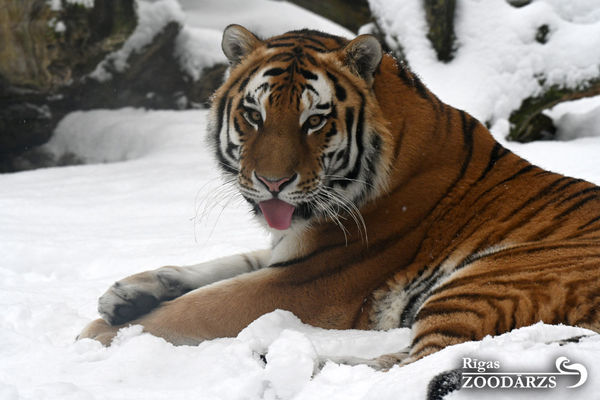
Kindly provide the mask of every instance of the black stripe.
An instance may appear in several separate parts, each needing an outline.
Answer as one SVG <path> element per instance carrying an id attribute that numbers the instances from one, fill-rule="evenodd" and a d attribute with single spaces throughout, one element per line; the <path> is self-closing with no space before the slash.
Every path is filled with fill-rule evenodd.
<path id="1" fill-rule="evenodd" d="M 582 179 L 569 178 L 569 182 L 568 182 L 564 185 L 556 189 L 557 192 L 561 192 L 565 190 L 569 187 L 575 184 L 580 183 L 585 181 Z"/>
<path id="2" fill-rule="evenodd" d="M 322 41 L 310 36 L 304 36 L 303 39 L 314 43 L 315 44 L 319 46 L 320 50 L 326 50 L 327 48 L 327 47 Z M 303 46 L 307 47 L 310 45 L 305 45 Z M 315 46 L 310 46 L 313 47 Z"/>
<path id="3" fill-rule="evenodd" d="M 334 40 L 339 46 L 346 44 L 348 41 L 345 39 L 338 36 L 315 30 L 304 28 L 306 29 L 296 30 L 289 33 L 298 34 L 298 37 L 301 38 L 315 40 L 313 36 Z M 289 37 L 287 34 L 284 36 Z M 311 35 L 309 36 L 303 36 L 305 35 Z"/>
<path id="4" fill-rule="evenodd" d="M 537 167 L 530 164 L 529 164 L 518 171 L 509 177 L 494 185 L 480 194 L 474 202 L 475 203 L 476 203 L 483 197 L 489 193 L 493 190 L 498 187 L 500 187 L 507 183 L 532 170 Z M 525 161 L 523 160 L 523 162 L 527 162 Z"/>
<path id="5" fill-rule="evenodd" d="M 307 89 L 315 93 L 315 94 L 319 95 L 318 91 L 310 84 L 306 84 L 305 87 Z"/>
<path id="6" fill-rule="evenodd" d="M 331 127 L 329 131 L 326 133 L 326 137 L 331 137 L 337 134 L 337 130 L 335 121 L 331 123 Z"/>
<path id="7" fill-rule="evenodd" d="M 234 175 L 238 172 L 236 168 L 230 165 L 221 152 L 221 144 L 220 133 L 222 129 L 223 125 L 222 123 L 225 110 L 225 107 L 228 93 L 225 93 L 220 100 L 217 109 L 217 124 L 214 137 L 215 143 L 215 153 L 217 158 L 218 164 L 223 170 L 225 172 Z"/>
<path id="8" fill-rule="evenodd" d="M 310 54 L 308 53 L 304 53 L 304 59 L 310 63 L 310 64 L 314 66 L 318 66 L 317 60 Z M 302 63 L 303 65 L 305 64 L 303 63 Z M 303 61 L 302 59 L 301 61 Z"/>
<path id="9" fill-rule="evenodd" d="M 590 187 L 573 194 L 564 199 L 558 203 L 558 206 L 562 205 L 565 203 L 578 197 L 580 197 L 589 193 L 598 192 L 600 192 L 600 187 Z"/>
<path id="10" fill-rule="evenodd" d="M 266 91 L 269 87 L 269 84 L 266 82 L 263 83 L 256 88 L 255 91 L 256 93 L 258 90 L 262 90 Z"/>
<path id="11" fill-rule="evenodd" d="M 288 69 L 278 68 L 273 68 L 268 70 L 263 73 L 263 76 L 277 76 L 282 74 L 286 72 L 288 72 L 289 68 Z"/>
<path id="12" fill-rule="evenodd" d="M 314 80 L 318 80 L 318 76 L 311 72 L 305 69 L 300 69 L 300 72 L 305 79 Z"/>
<path id="13" fill-rule="evenodd" d="M 594 194 L 587 197 L 581 200 L 570 207 L 566 210 L 559 214 L 554 217 L 554 220 L 560 219 L 581 208 L 587 203 L 592 200 L 600 200 L 600 197 Z"/>
<path id="14" fill-rule="evenodd" d="M 550 287 L 551 282 L 556 282 L 556 278 L 546 278 L 536 277 L 535 281 L 530 278 L 520 279 L 515 279 L 511 277 L 507 280 L 505 275 L 499 279 L 486 281 L 486 285 L 495 286 L 501 286 L 505 287 L 508 286 L 521 290 L 531 288 Z M 542 294 L 548 294 L 547 292 Z M 545 271 L 545 269 L 541 271 Z"/>
<path id="15" fill-rule="evenodd" d="M 442 277 L 445 273 L 440 269 L 438 269 L 428 277 L 421 281 L 418 286 L 424 285 L 424 287 L 420 290 L 414 293 L 406 303 L 400 316 L 400 323 L 399 327 L 408 327 L 412 326 L 416 314 L 418 310 L 429 296 L 429 293 L 432 288 Z"/>
<path id="16" fill-rule="evenodd" d="M 477 182 L 483 180 L 492 169 L 499 160 L 510 152 L 496 141 L 491 152 L 490 157 L 488 164 L 485 169 L 477 180 Z"/>
<path id="17" fill-rule="evenodd" d="M 227 97 L 227 92 L 220 100 L 217 109 L 217 119 L 216 136 L 217 144 L 220 144 L 220 132 L 222 128 L 223 114 L 224 114 Z"/>
<path id="18" fill-rule="evenodd" d="M 304 47 L 313 50 L 320 53 L 325 53 L 329 51 L 327 49 L 314 46 L 307 44 L 306 44 L 302 46 Z"/>
<path id="19" fill-rule="evenodd" d="M 234 123 L 234 128 L 238 134 L 241 137 L 245 135 L 245 134 L 242 130 L 239 124 L 238 119 L 234 117 L 233 119 Z"/>
<path id="20" fill-rule="evenodd" d="M 431 92 L 426 87 L 418 76 L 414 76 L 413 80 L 414 82 L 414 86 L 418 95 L 423 99 L 430 103 L 433 107 L 437 108 L 438 112 L 442 112 L 444 108 L 444 104 Z M 436 117 L 440 117 L 436 113 Z"/>
<path id="21" fill-rule="evenodd" d="M 318 45 L 322 50 L 328 49 L 323 42 L 313 37 L 302 34 L 295 35 L 293 34 L 286 34 L 280 37 L 269 39 L 269 42 L 276 42 L 290 40 L 310 41 L 311 42 Z M 302 44 L 302 46 L 309 47 L 305 44 Z M 295 45 L 299 45 L 296 42 Z"/>
<path id="22" fill-rule="evenodd" d="M 579 230 L 581 230 L 591 225 L 596 222 L 600 221 L 600 216 L 598 216 L 592 219 L 588 222 L 582 225 L 577 228 Z"/>
<path id="23" fill-rule="evenodd" d="M 461 306 L 446 306 L 443 308 L 433 307 L 429 308 L 426 306 L 420 310 L 414 320 L 416 323 L 422 320 L 433 316 L 445 316 L 449 314 L 466 313 L 474 314 L 477 317 L 482 319 L 486 317 L 486 314 L 460 305 Z"/>
<path id="24" fill-rule="evenodd" d="M 354 111 L 351 107 L 347 107 L 346 112 L 345 118 L 347 137 L 347 144 L 345 150 L 339 154 L 343 154 L 343 158 L 342 165 L 337 169 L 340 170 L 346 169 L 349 165 L 350 158 L 353 139 L 354 113 Z M 345 188 L 348 184 L 348 181 L 343 181 L 340 185 Z"/>
<path id="25" fill-rule="evenodd" d="M 234 154 L 234 151 L 238 149 L 240 147 L 232 143 L 228 143 L 227 150 L 226 148 L 226 152 L 232 159 L 236 159 L 237 158 Z"/>
<path id="26" fill-rule="evenodd" d="M 322 253 L 324 253 L 341 247 L 345 247 L 351 243 L 351 242 L 346 243 L 346 241 L 342 241 L 344 242 L 336 243 L 330 245 L 322 247 L 306 255 L 288 260 L 276 263 L 269 265 L 269 267 L 275 268 L 292 266 L 291 265 L 300 263 L 305 262 L 313 258 Z"/>
<path id="27" fill-rule="evenodd" d="M 474 130 L 478 123 L 478 121 L 469 115 L 464 112 L 465 111 L 460 110 L 461 117 L 463 129 L 463 147 L 467 153 L 463 162 L 459 176 L 456 182 L 457 182 L 463 178 L 467 168 L 471 161 L 473 152 L 473 136 Z M 468 118 L 468 124 L 467 121 L 467 116 Z"/>
<path id="28" fill-rule="evenodd" d="M 227 123 L 226 127 L 227 141 L 226 154 L 232 159 L 236 159 L 236 158 L 233 153 L 233 152 L 238 146 L 234 145 L 231 140 L 230 135 L 230 119 L 229 117 L 231 113 L 231 109 L 233 100 L 233 97 L 228 100 L 226 108 Z"/>
<path id="29" fill-rule="evenodd" d="M 326 73 L 328 77 L 334 84 L 335 93 L 336 97 L 339 101 L 345 101 L 345 100 L 347 96 L 346 91 L 339 83 L 339 82 L 338 78 L 334 75 L 327 71 Z"/>
<path id="30" fill-rule="evenodd" d="M 488 302 L 492 300 L 500 302 L 505 301 L 509 301 L 513 303 L 519 302 L 519 296 L 515 295 L 490 294 L 474 293 L 456 293 L 442 296 L 434 299 L 430 299 L 427 304 L 428 306 L 430 305 L 443 303 L 450 300 L 462 301 L 470 303 L 479 302 Z M 439 293 L 437 288 L 432 294 L 432 296 Z M 496 304 L 493 306 L 497 308 Z"/>
<path id="31" fill-rule="evenodd" d="M 344 177 L 351 179 L 357 179 L 362 169 L 362 162 L 364 150 L 364 137 L 364 119 L 365 99 L 363 94 L 359 92 L 361 99 L 359 113 L 357 123 L 357 127 L 356 131 L 355 140 L 357 148 L 357 154 L 355 163 L 353 168 L 348 175 Z"/>
<path id="32" fill-rule="evenodd" d="M 357 200 L 360 204 L 364 199 L 363 197 L 370 195 L 375 188 L 374 185 L 370 184 L 370 183 L 375 181 L 375 175 L 379 172 L 376 167 L 381 157 L 382 149 L 382 139 L 378 134 L 374 134 L 371 138 L 370 143 L 370 154 L 367 158 L 366 156 L 367 164 L 365 171 L 364 181 L 369 183 L 363 187 L 364 192 L 361 195 Z"/>
<path id="33" fill-rule="evenodd" d="M 542 200 L 549 194 L 553 191 L 557 185 L 565 180 L 570 179 L 567 177 L 560 177 L 529 198 L 529 199 L 520 205 L 515 207 L 511 213 L 501 219 L 501 222 L 505 222 L 511 219 L 516 215 L 523 211 L 526 211 L 528 206 L 532 204 L 537 201 Z M 546 204 L 541 209 L 548 205 Z"/>
<path id="34" fill-rule="evenodd" d="M 416 347 L 419 342 L 428 337 L 435 335 L 439 335 L 450 338 L 461 339 L 468 339 L 473 340 L 477 339 L 477 338 L 471 327 L 461 324 L 457 323 L 453 330 L 448 328 L 442 329 L 436 329 L 420 333 L 413 338 L 411 345 L 413 348 Z M 463 332 L 468 330 L 468 333 Z M 462 328 L 464 330 L 457 330 Z"/>
<path id="35" fill-rule="evenodd" d="M 266 63 L 279 62 L 287 62 L 292 60 L 296 57 L 291 53 L 285 52 L 281 53 L 278 53 L 272 56 L 266 60 Z"/>
<path id="36" fill-rule="evenodd" d="M 291 47 L 297 45 L 294 43 L 267 43 L 267 48 L 271 48 L 286 47 Z"/>
<path id="37" fill-rule="evenodd" d="M 398 75 L 405 85 L 409 87 L 414 87 L 414 81 L 412 73 L 409 70 L 403 63 L 402 63 L 398 65 Z"/>
<path id="38" fill-rule="evenodd" d="M 414 86 L 418 95 L 429 102 L 432 102 L 429 92 L 425 86 L 420 79 L 416 76 L 414 76 Z"/>
<path id="39" fill-rule="evenodd" d="M 431 351 L 433 352 L 438 351 L 444 348 L 445 347 L 437 344 L 429 344 L 427 345 L 416 352 L 412 352 L 412 349 L 410 355 L 413 358 L 420 358 L 419 355 L 427 351 Z"/>
<path id="40" fill-rule="evenodd" d="M 258 69 L 258 66 L 251 71 L 250 72 L 244 80 L 242 81 L 238 90 L 239 92 L 243 92 L 245 89 L 248 83 L 251 78 L 255 73 Z"/>

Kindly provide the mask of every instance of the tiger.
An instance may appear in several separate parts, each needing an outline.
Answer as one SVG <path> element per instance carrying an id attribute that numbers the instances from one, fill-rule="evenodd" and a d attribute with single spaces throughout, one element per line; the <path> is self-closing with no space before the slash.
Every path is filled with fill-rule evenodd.
<path id="1" fill-rule="evenodd" d="M 328 329 L 386 330 L 401 327 L 411 328 L 410 346 L 372 365 L 408 364 L 453 345 L 497 335 L 538 322 L 573 325 L 600 332 L 600 188 L 588 182 L 548 171 L 534 165 L 499 144 L 484 125 L 466 112 L 442 102 L 405 63 L 384 52 L 377 37 L 363 33 L 352 40 L 305 28 L 263 40 L 239 24 L 225 28 L 221 45 L 231 67 L 222 85 L 213 95 L 207 132 L 209 145 L 226 180 L 232 181 L 260 224 L 272 235 L 271 248 L 235 255 L 187 267 L 169 266 L 136 274 L 114 283 L 99 299 L 100 318 L 87 325 L 78 338 L 93 338 L 108 346 L 120 328 L 134 324 L 175 344 L 195 344 L 219 337 L 233 337 L 261 315 L 280 309 L 291 311 L 307 324 Z"/>

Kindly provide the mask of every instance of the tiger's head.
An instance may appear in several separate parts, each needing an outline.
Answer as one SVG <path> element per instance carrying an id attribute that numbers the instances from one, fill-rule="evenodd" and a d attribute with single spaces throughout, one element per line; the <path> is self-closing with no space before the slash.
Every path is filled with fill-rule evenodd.
<path id="1" fill-rule="evenodd" d="M 230 63 L 229 77 L 213 96 L 209 136 L 221 169 L 235 181 L 242 195 L 271 228 L 283 230 L 321 219 L 329 219 L 343 227 L 340 220 L 350 216 L 357 222 L 360 217 L 359 208 L 385 190 L 388 172 L 386 151 L 389 133 L 372 90 L 374 75 L 382 58 L 382 47 L 372 35 L 361 35 L 351 41 L 319 32 L 306 30 L 294 31 L 263 41 L 240 25 L 230 25 L 224 30 L 222 48 Z"/>

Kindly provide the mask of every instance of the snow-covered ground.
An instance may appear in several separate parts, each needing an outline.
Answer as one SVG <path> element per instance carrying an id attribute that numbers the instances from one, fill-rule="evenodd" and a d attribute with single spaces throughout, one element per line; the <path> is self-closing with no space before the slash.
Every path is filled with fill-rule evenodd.
<path id="1" fill-rule="evenodd" d="M 0 400 L 190 399 L 423 399 L 432 376 L 460 366 L 462 356 L 499 361 L 505 371 L 555 372 L 554 363 L 559 355 L 586 366 L 590 377 L 580 389 L 565 389 L 574 382 L 565 376 L 558 380 L 558 389 L 530 391 L 459 391 L 447 398 L 493 398 L 596 399 L 600 390 L 600 335 L 562 346 L 549 342 L 590 332 L 578 328 L 537 324 L 497 337 L 451 347 L 413 364 L 384 373 L 362 366 L 347 366 L 330 362 L 315 372 L 321 358 L 345 356 L 372 357 L 400 349 L 408 345 L 409 331 L 401 328 L 386 332 L 328 331 L 304 325 L 292 315 L 282 310 L 259 318 L 235 338 L 213 340 L 196 347 L 173 346 L 134 327 L 122 331 L 114 345 L 105 349 L 92 340 L 73 341 L 84 325 L 96 316 L 96 300 L 114 280 L 144 270 L 169 264 L 184 265 L 267 246 L 268 238 L 250 218 L 246 206 L 221 184 L 204 139 L 207 111 L 152 111 L 126 109 L 114 111 L 97 110 L 70 114 L 61 122 L 48 148 L 58 155 L 71 151 L 89 164 L 0 175 Z M 600 184 L 600 125 L 597 98 L 558 108 L 552 112 L 569 141 L 505 145 L 538 165 Z M 250 11 L 246 1 L 237 0 L 207 2 L 181 1 L 187 33 L 200 29 L 216 31 L 231 22 L 247 24 L 265 36 L 305 25 L 344 35 L 344 29 L 285 3 L 262 0 L 253 3 L 262 13 L 241 16 Z M 434 89 L 443 98 L 468 110 L 478 99 L 465 100 L 464 91 L 473 93 L 479 90 L 493 109 L 496 88 L 478 88 L 476 67 L 464 63 L 462 74 Z M 433 88 L 439 66 L 432 60 L 419 72 Z M 592 24 L 600 9 L 599 1 L 580 2 L 597 5 L 586 11 Z M 497 119 L 494 133 L 504 144 L 502 119 Z M 164 8 L 178 13 L 174 0 L 161 0 L 169 4 Z M 189 60 L 193 62 L 193 49 L 187 49 Z M 266 354 L 266 366 L 258 354 Z"/>

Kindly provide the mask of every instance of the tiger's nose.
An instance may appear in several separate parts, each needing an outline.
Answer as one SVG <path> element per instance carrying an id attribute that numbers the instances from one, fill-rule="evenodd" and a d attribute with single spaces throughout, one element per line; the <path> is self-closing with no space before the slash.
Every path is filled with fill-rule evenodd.
<path id="1" fill-rule="evenodd" d="M 277 193 L 281 191 L 287 184 L 294 180 L 297 174 L 295 174 L 289 177 L 277 178 L 272 178 L 259 175 L 255 173 L 257 179 L 261 181 L 265 185 L 269 191 L 273 193 Z"/>

